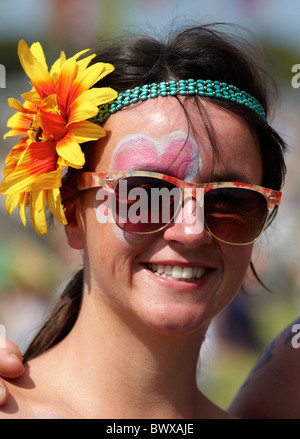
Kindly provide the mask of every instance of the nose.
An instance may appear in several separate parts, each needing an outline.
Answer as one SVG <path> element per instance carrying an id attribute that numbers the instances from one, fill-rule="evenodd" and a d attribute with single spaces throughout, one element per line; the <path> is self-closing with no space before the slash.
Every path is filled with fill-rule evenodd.
<path id="1" fill-rule="evenodd" d="M 188 247 L 197 247 L 202 244 L 207 244 L 213 241 L 213 237 L 212 236 L 205 227 L 204 216 L 203 194 L 200 196 L 195 197 L 193 193 L 192 197 L 185 194 L 182 205 L 173 222 L 165 229 L 164 238 L 168 241 L 178 242 Z"/>

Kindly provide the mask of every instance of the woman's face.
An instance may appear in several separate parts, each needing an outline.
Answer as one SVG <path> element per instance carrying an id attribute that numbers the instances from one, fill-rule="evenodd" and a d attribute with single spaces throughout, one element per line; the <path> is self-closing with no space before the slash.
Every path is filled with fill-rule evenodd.
<path id="1" fill-rule="evenodd" d="M 85 251 L 85 273 L 89 292 L 96 301 L 106 305 L 115 316 L 131 324 L 138 323 L 161 333 L 182 334 L 200 330 L 205 330 L 210 320 L 230 302 L 240 287 L 250 262 L 252 246 L 235 246 L 222 243 L 213 238 L 207 230 L 202 227 L 198 233 L 191 232 L 190 224 L 183 222 L 174 222 L 161 231 L 150 235 L 135 235 L 126 233 L 110 222 L 103 224 L 98 222 L 95 211 L 96 188 L 84 192 L 80 199 L 82 223 L 80 230 L 80 242 Z M 95 148 L 93 155 L 94 169 L 99 172 L 141 170 L 165 173 L 187 181 L 207 182 L 213 169 L 214 181 L 241 181 L 261 185 L 262 177 L 262 165 L 257 142 L 245 123 L 235 115 L 210 103 L 203 103 L 213 127 L 215 139 L 219 153 L 214 160 L 209 139 L 196 107 L 189 101 L 186 107 L 189 116 L 190 124 L 178 102 L 171 98 L 157 98 L 120 112 L 110 117 L 106 123 L 107 136 Z M 193 274 L 196 278 L 183 280 L 183 276 L 189 277 Z M 154 272 L 158 265 L 163 273 Z M 164 273 L 171 273 L 167 278 Z"/>

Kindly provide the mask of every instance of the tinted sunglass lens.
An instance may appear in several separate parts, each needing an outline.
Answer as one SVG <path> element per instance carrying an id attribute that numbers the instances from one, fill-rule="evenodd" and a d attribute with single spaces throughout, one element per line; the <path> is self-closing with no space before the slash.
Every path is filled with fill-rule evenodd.
<path id="1" fill-rule="evenodd" d="M 119 180 L 115 188 L 116 202 L 115 221 L 124 230 L 128 232 L 141 234 L 154 232 L 159 230 L 171 222 L 175 214 L 180 201 L 181 193 L 180 189 L 170 182 L 158 178 L 139 176 L 130 176 Z"/>
<path id="2" fill-rule="evenodd" d="M 260 193 L 252 190 L 241 188 L 220 188 L 209 191 L 205 194 L 204 205 L 204 212 L 206 225 L 210 232 L 217 238 L 228 243 L 243 244 L 251 243 L 258 238 L 264 228 L 268 214 L 267 203 L 265 197 Z"/>

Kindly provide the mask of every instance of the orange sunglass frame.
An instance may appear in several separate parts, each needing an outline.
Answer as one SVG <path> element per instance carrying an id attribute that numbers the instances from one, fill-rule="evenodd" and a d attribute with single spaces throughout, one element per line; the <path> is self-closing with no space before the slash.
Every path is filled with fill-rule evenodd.
<path id="1" fill-rule="evenodd" d="M 229 242 L 218 237 L 211 231 L 206 223 L 206 227 L 211 234 L 218 240 L 225 243 L 235 245 L 248 245 L 256 241 L 261 235 L 265 228 L 272 209 L 280 204 L 282 193 L 278 191 L 264 187 L 252 184 L 239 182 L 219 182 L 197 183 L 192 183 L 161 173 L 146 171 L 126 171 L 122 172 L 103 173 L 93 172 L 81 172 L 77 178 L 77 189 L 80 191 L 95 188 L 108 188 L 114 190 L 118 182 L 122 179 L 130 177 L 148 177 L 168 182 L 172 184 L 176 187 L 182 190 L 187 188 L 196 190 L 198 188 L 204 189 L 204 195 L 208 192 L 214 189 L 229 188 L 247 189 L 262 194 L 266 200 L 267 209 L 268 211 L 265 223 L 261 231 L 257 237 L 250 242 L 244 243 Z M 157 230 L 145 232 L 135 232 L 124 229 L 117 224 L 119 227 L 129 233 L 138 234 L 150 234 L 155 233 L 163 229 L 173 221 L 176 212 L 171 220 L 171 221 Z"/>

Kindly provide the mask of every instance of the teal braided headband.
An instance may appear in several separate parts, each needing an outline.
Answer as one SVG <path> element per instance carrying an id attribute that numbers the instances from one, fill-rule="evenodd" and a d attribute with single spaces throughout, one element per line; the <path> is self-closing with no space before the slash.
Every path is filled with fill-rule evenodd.
<path id="1" fill-rule="evenodd" d="M 196 95 L 206 97 L 216 98 L 238 103 L 247 107 L 252 110 L 260 117 L 266 121 L 266 117 L 265 112 L 262 106 L 254 97 L 232 85 L 229 85 L 223 82 L 208 80 L 201 80 L 187 79 L 189 80 L 171 81 L 158 83 L 153 83 L 149 85 L 145 85 L 121 92 L 115 100 L 99 107 L 99 112 L 97 116 L 91 120 L 95 123 L 102 124 L 110 115 L 134 103 L 147 100 L 149 98 L 155 98 L 161 96 L 191 96 Z"/>

